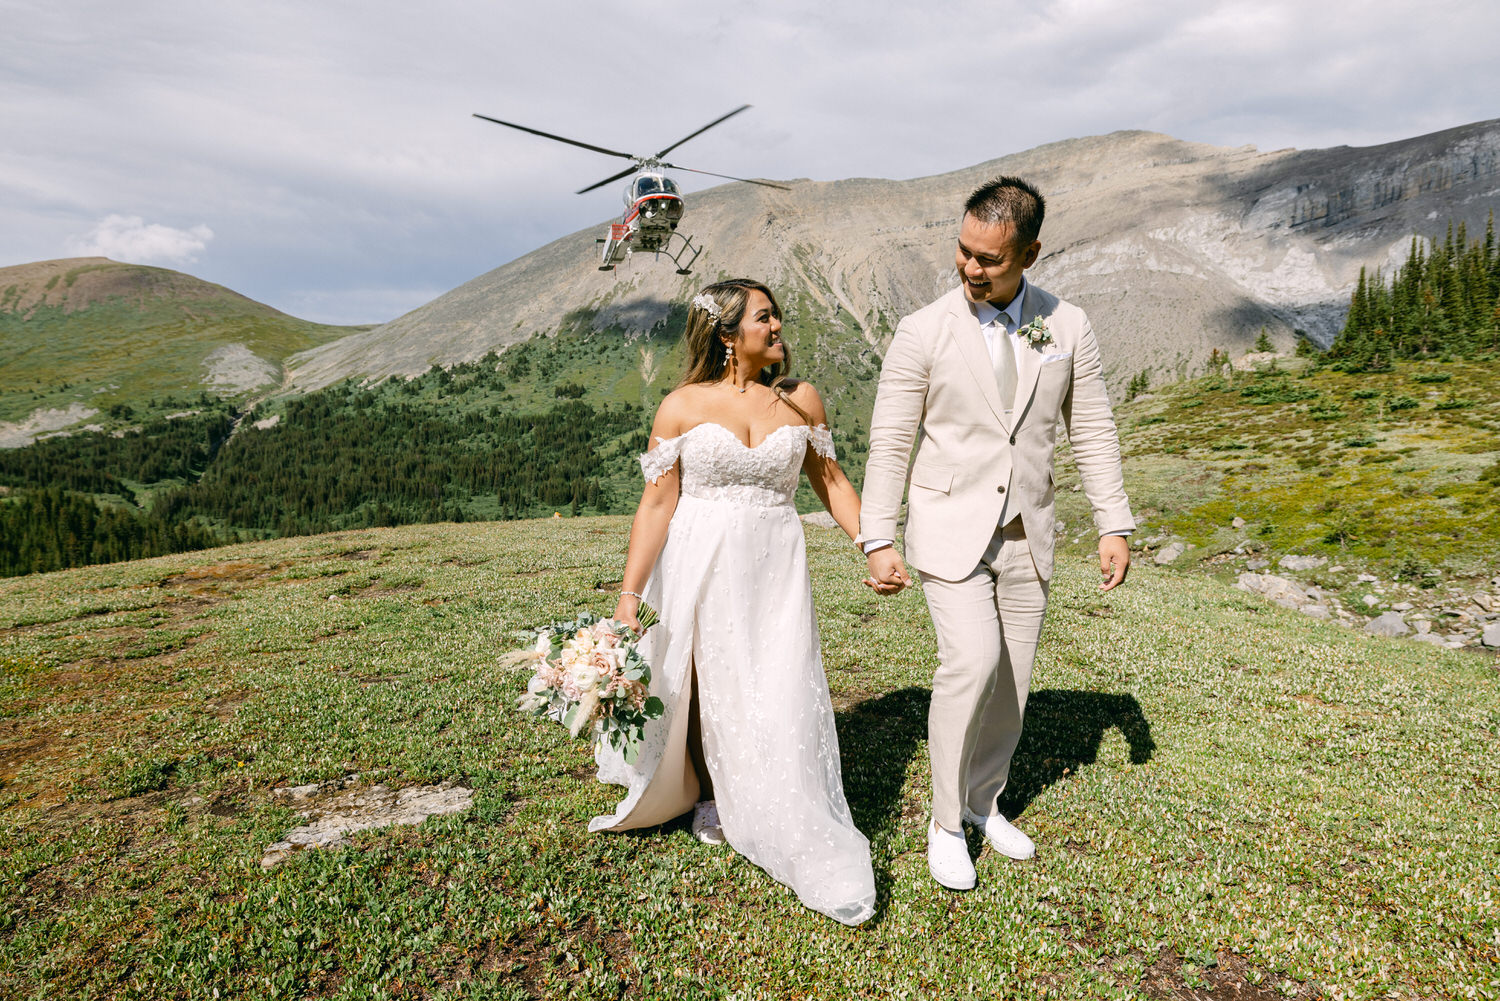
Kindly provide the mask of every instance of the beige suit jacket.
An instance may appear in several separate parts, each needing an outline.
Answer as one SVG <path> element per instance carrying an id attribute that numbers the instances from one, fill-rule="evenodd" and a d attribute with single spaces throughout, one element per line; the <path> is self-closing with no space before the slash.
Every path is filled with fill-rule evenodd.
<path id="1" fill-rule="evenodd" d="M 960 287 L 902 320 L 884 359 L 873 416 L 862 500 L 861 537 L 895 539 L 900 505 L 908 483 L 910 490 L 905 536 L 905 559 L 916 570 L 947 580 L 961 580 L 974 570 L 990 543 L 1009 497 L 1010 511 L 1020 513 L 1040 579 L 1051 580 L 1054 556 L 1054 458 L 1057 425 L 1064 423 L 1099 534 L 1132 531 L 1134 524 L 1124 489 L 1117 430 L 1107 396 L 1098 344 L 1083 311 L 1027 282 L 1020 324 L 1041 315 L 1052 338 L 1019 352 L 1017 397 L 1008 425 L 988 350 L 976 316 Z"/>

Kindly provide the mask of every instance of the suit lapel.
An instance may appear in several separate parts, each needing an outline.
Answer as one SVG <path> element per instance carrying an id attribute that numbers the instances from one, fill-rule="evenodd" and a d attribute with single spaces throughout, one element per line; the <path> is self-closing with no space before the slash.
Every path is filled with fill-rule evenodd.
<path id="1" fill-rule="evenodd" d="M 1005 418 L 1005 409 L 1001 401 L 992 361 L 980 326 L 961 290 L 950 311 L 947 322 L 948 330 L 972 375 L 979 386 L 989 407 L 1002 426 L 1010 430 Z"/>
<path id="2" fill-rule="evenodd" d="M 1028 344 L 1019 352 L 1017 371 L 1017 397 L 1014 408 L 1016 423 L 1020 424 L 1028 412 L 1039 380 L 1043 353 L 1032 345 Z M 1034 319 L 1041 305 L 1039 293 L 1035 287 L 1028 281 L 1021 312 L 1020 326 L 1023 327 Z"/>

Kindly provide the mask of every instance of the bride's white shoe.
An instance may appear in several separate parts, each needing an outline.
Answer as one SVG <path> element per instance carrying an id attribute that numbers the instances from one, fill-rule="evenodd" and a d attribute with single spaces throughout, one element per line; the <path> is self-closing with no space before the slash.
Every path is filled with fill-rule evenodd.
<path id="1" fill-rule="evenodd" d="M 699 801 L 695 806 L 691 829 L 694 836 L 701 842 L 712 845 L 724 844 L 725 840 L 714 800 Z"/>

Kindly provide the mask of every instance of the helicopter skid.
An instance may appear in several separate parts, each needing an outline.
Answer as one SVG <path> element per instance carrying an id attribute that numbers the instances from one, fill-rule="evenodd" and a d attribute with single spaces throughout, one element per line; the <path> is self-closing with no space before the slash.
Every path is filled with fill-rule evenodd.
<path id="1" fill-rule="evenodd" d="M 646 245 L 637 247 L 632 245 L 632 239 L 635 235 L 624 224 L 612 224 L 610 236 L 598 238 L 596 242 L 604 245 L 598 270 L 611 271 L 637 251 L 653 253 L 659 256 L 665 254 L 676 266 L 676 273 L 683 275 L 692 274 L 692 267 L 703 248 L 693 243 L 690 237 L 675 231 L 668 234 L 663 238 L 654 238 Z"/>
<path id="2" fill-rule="evenodd" d="M 675 252 L 671 249 L 672 241 L 669 237 L 662 250 L 677 266 L 676 273 L 683 275 L 691 274 L 691 268 L 702 251 L 702 247 L 694 245 L 690 237 L 675 231 L 672 236 L 677 238 L 679 243 Z"/>

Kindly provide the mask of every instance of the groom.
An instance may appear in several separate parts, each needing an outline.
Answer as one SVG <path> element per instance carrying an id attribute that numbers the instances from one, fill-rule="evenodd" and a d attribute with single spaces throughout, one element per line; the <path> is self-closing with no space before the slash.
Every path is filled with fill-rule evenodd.
<path id="1" fill-rule="evenodd" d="M 884 359 L 873 415 L 862 503 L 861 536 L 875 590 L 893 594 L 910 580 L 893 544 L 903 492 L 910 485 L 904 552 L 921 579 L 938 640 L 939 666 L 933 678 L 928 727 L 933 789 L 927 853 L 933 878 L 948 889 L 971 889 L 976 877 L 961 825 L 979 826 L 995 850 L 1017 860 L 1033 856 L 1035 844 L 999 814 L 996 800 L 1006 784 L 1017 744 L 1053 566 L 1054 537 L 1053 470 L 1057 425 L 1064 423 L 1100 536 L 1098 546 L 1104 591 L 1124 582 L 1129 563 L 1128 534 L 1135 528 L 1123 486 L 1119 442 L 1106 391 L 1098 344 L 1083 311 L 1027 282 L 1023 274 L 1038 258 L 1045 200 L 1030 183 L 1007 175 L 979 187 L 966 202 L 955 255 L 961 286 L 902 320 Z"/>

